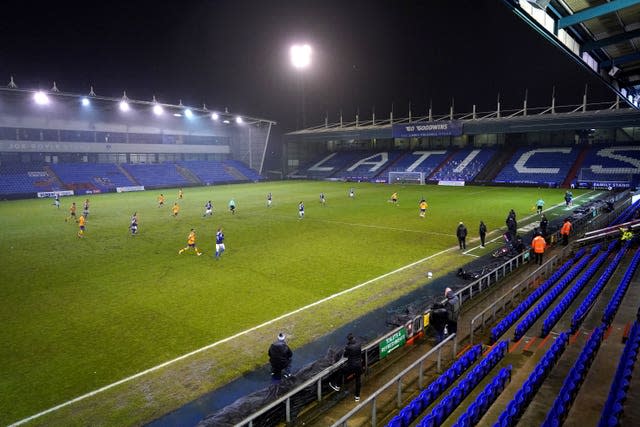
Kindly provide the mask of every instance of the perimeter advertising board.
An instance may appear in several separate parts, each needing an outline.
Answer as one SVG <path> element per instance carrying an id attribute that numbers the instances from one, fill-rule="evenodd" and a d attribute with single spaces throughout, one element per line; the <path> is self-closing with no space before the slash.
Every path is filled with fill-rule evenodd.
<path id="1" fill-rule="evenodd" d="M 386 338 L 379 343 L 379 347 L 380 359 L 384 358 L 393 351 L 401 347 L 406 343 L 407 335 L 406 329 L 404 327 L 392 335 Z"/>

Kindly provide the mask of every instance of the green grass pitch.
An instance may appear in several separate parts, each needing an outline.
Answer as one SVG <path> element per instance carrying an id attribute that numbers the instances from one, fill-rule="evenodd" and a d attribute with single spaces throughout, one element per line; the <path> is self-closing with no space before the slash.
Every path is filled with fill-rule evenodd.
<path id="1" fill-rule="evenodd" d="M 48 199 L 0 202 L 1 299 L 0 322 L 0 424 L 11 423 L 161 363 L 458 244 L 454 232 L 460 220 L 468 226 L 470 239 L 477 237 L 478 222 L 483 219 L 491 230 L 502 227 L 508 210 L 514 207 L 519 219 L 532 214 L 535 201 L 542 196 L 549 207 L 562 202 L 563 190 L 527 188 L 407 186 L 355 183 L 305 182 L 281 182 L 193 188 L 186 188 L 177 219 L 169 211 L 178 194 L 176 189 L 133 193 L 62 197 L 60 210 Z M 71 201 L 77 202 L 79 214 L 86 196 L 92 203 L 84 240 L 77 237 L 77 224 L 64 221 Z M 190 251 L 178 256 L 191 227 L 196 229 L 198 247 L 205 253 L 200 258 Z M 227 250 L 220 261 L 213 259 L 216 227 L 223 226 Z M 131 237 L 128 227 L 132 212 L 139 212 L 139 234 Z M 429 205 L 425 220 L 418 216 L 418 202 L 424 196 Z M 214 217 L 203 218 L 205 201 L 214 201 Z M 237 201 L 237 213 L 232 216 L 226 207 L 230 197 Z M 156 198 L 163 191 L 167 200 L 164 208 L 158 208 Z M 387 201 L 394 190 L 399 192 L 398 207 Z M 298 220 L 299 201 L 305 202 L 306 217 Z M 273 192 L 273 207 L 266 208 L 266 193 Z M 326 193 L 326 206 L 320 206 L 319 193 Z M 348 197 L 349 187 L 355 188 L 355 200 Z"/>

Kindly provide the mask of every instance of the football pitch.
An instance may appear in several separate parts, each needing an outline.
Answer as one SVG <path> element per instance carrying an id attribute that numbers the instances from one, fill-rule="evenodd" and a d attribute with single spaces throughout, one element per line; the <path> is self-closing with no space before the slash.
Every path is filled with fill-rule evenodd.
<path id="1" fill-rule="evenodd" d="M 496 238 L 510 208 L 516 211 L 519 221 L 534 214 L 533 204 L 541 197 L 549 208 L 562 202 L 563 189 L 480 187 L 451 187 L 357 183 L 287 181 L 283 182 L 185 188 L 178 217 L 171 216 L 171 207 L 177 199 L 177 189 L 127 193 L 64 197 L 58 210 L 49 199 L 0 202 L 1 297 L 0 367 L 0 424 L 9 424 L 284 315 L 441 252 L 441 256 L 420 263 L 421 279 L 414 279 L 414 287 L 425 285 L 425 271 L 445 272 L 497 247 L 497 243 L 467 255 L 458 252 L 455 231 L 459 221 L 463 221 L 469 230 L 468 247 L 474 246 L 479 221 L 483 219 Z M 198 374 L 183 394 L 173 393 L 169 382 L 165 395 L 146 402 L 129 401 L 112 403 L 122 411 L 118 416 L 92 411 L 103 425 L 139 424 L 193 398 L 210 388 L 267 362 L 263 343 L 243 336 L 242 354 L 227 354 L 228 361 L 202 371 L 202 377 L 209 377 L 205 385 L 199 384 Z M 366 302 L 371 289 L 364 287 L 346 299 L 338 317 L 328 323 L 321 312 L 306 318 L 303 311 L 294 321 L 303 324 L 291 346 L 295 347 L 385 301 Z M 74 221 L 64 222 L 71 202 L 75 201 L 80 214 L 86 197 L 91 203 L 84 239 L 77 238 L 78 225 Z M 393 275 L 385 276 L 388 298 L 410 291 L 405 279 L 394 281 Z M 193 227 L 202 257 L 191 251 L 178 255 Z M 218 261 L 214 258 L 216 228 L 224 229 L 226 250 Z M 133 237 L 128 229 L 132 212 L 138 212 L 139 233 Z M 290 321 L 286 319 L 264 332 L 267 342 Z M 428 203 L 426 219 L 418 216 L 418 202 L 424 197 Z M 210 199 L 214 205 L 213 217 L 203 217 L 205 204 Z M 233 216 L 226 205 L 232 197 L 238 205 Z M 305 202 L 305 217 L 299 220 L 297 203 Z M 95 424 L 91 419 L 82 417 L 68 424 Z M 388 202 L 394 190 L 400 195 L 398 205 Z M 165 207 L 158 207 L 157 198 L 161 192 L 166 196 Z M 60 419 L 42 419 L 41 423 L 65 425 Z M 266 207 L 266 193 L 273 193 L 273 206 Z M 320 205 L 320 192 L 326 194 L 326 205 Z M 356 191 L 353 200 L 348 195 L 350 187 Z M 564 214 L 560 208 L 548 217 Z M 574 197 L 586 193 L 574 189 Z"/>

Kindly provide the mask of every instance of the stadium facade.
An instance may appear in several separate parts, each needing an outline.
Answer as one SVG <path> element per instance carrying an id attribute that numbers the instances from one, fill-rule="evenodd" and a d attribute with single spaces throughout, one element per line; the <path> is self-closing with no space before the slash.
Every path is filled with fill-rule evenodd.
<path id="1" fill-rule="evenodd" d="M 32 197 L 36 194 L 59 191 L 94 192 L 114 191 L 123 187 L 151 187 L 201 185 L 262 179 L 265 155 L 274 121 L 221 111 L 209 111 L 206 107 L 196 108 L 162 103 L 131 100 L 125 95 L 120 99 L 91 95 L 86 97 L 60 92 L 55 86 L 48 92 L 19 89 L 12 83 L 9 88 L 0 90 L 0 172 L 3 184 L 0 193 L 7 197 Z"/>

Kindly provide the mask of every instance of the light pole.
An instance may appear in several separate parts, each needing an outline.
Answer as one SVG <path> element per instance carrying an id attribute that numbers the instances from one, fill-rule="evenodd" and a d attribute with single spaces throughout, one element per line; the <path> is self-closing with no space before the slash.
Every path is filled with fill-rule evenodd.
<path id="1" fill-rule="evenodd" d="M 310 45 L 305 43 L 306 44 L 296 44 L 291 46 L 290 51 L 290 58 L 292 66 L 297 70 L 299 80 L 300 102 L 300 110 L 302 118 L 302 128 L 306 128 L 305 102 L 304 85 L 303 72 L 309 67 L 311 63 L 312 50 Z M 296 123 L 298 123 L 298 116 L 296 119 Z"/>

